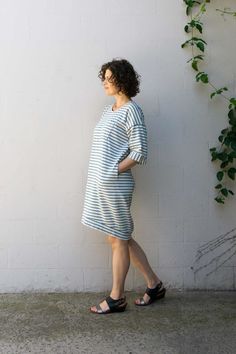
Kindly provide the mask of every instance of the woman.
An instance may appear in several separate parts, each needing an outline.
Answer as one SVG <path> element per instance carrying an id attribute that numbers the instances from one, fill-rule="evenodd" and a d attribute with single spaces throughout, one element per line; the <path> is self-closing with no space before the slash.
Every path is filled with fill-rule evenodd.
<path id="1" fill-rule="evenodd" d="M 116 103 L 105 107 L 101 118 L 95 128 L 89 166 L 83 214 L 81 220 L 83 224 L 106 233 L 112 248 L 112 259 L 113 285 L 110 295 L 98 305 L 90 308 L 91 312 L 98 314 L 106 314 L 112 312 L 121 312 L 125 310 L 127 303 L 124 294 L 124 286 L 131 259 L 132 263 L 138 268 L 143 275 L 147 283 L 147 288 L 144 296 L 135 301 L 136 306 L 145 306 L 165 296 L 166 291 L 161 281 L 151 268 L 144 252 L 131 235 L 133 230 L 133 222 L 130 209 L 134 187 L 134 180 L 130 169 L 137 164 L 145 164 L 147 157 L 147 133 L 142 110 L 132 99 L 139 91 L 139 76 L 129 62 L 124 59 L 114 59 L 102 66 L 98 75 L 101 80 L 106 94 L 114 97 Z"/>

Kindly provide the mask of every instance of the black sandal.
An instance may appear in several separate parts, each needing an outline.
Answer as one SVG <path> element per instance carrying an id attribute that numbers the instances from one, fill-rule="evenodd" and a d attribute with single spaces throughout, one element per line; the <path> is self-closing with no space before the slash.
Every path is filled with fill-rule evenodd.
<path id="1" fill-rule="evenodd" d="M 103 311 L 100 305 L 97 305 L 96 307 L 96 311 L 93 311 L 90 307 L 90 311 L 93 313 L 100 314 L 105 314 L 117 312 L 124 312 L 127 305 L 126 298 L 122 298 L 115 300 L 109 296 L 105 299 L 107 303 L 109 308 L 107 310 Z"/>
<path id="2" fill-rule="evenodd" d="M 145 302 L 144 298 L 140 298 L 139 301 L 141 302 L 137 303 L 135 301 L 135 305 L 140 306 L 147 306 L 154 302 L 155 301 L 165 297 L 166 290 L 164 287 L 162 282 L 160 282 L 160 284 L 159 282 L 155 288 L 148 288 L 147 286 L 145 293 L 151 298 L 147 301 L 149 302 Z"/>

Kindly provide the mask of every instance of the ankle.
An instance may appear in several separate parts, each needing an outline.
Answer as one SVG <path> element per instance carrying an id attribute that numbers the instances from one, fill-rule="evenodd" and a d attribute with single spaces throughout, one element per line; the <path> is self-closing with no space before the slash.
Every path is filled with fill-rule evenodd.
<path id="1" fill-rule="evenodd" d="M 150 279 L 150 282 L 149 280 L 147 286 L 150 288 L 155 288 L 159 283 L 160 285 L 161 281 L 158 277 L 154 277 L 156 278 Z"/>
<path id="2" fill-rule="evenodd" d="M 116 300 L 120 299 L 124 297 L 124 292 L 111 291 L 110 296 L 112 299 Z"/>

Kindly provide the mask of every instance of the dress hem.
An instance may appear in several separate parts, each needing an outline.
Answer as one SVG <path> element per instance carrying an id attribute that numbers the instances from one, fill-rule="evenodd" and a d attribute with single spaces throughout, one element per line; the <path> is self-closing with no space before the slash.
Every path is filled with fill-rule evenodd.
<path id="1" fill-rule="evenodd" d="M 94 224 L 90 221 L 83 219 L 81 221 L 82 225 L 83 223 L 86 227 L 87 226 L 100 231 L 109 235 L 113 236 L 122 240 L 129 240 L 133 237 L 130 235 L 129 237 L 125 236 L 121 236 L 120 233 L 118 235 L 114 230 L 114 229 L 108 227 L 104 227 L 104 225 L 99 225 L 98 223 Z"/>

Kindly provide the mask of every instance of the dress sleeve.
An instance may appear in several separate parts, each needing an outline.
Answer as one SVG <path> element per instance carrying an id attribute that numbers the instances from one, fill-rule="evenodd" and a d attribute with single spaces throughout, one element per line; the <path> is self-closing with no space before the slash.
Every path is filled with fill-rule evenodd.
<path id="1" fill-rule="evenodd" d="M 146 126 L 144 120 L 144 116 L 141 108 L 132 107 L 128 113 L 126 123 L 126 130 L 128 138 L 128 143 L 130 152 L 128 157 L 140 164 L 146 164 L 147 158 L 147 131 Z"/>

